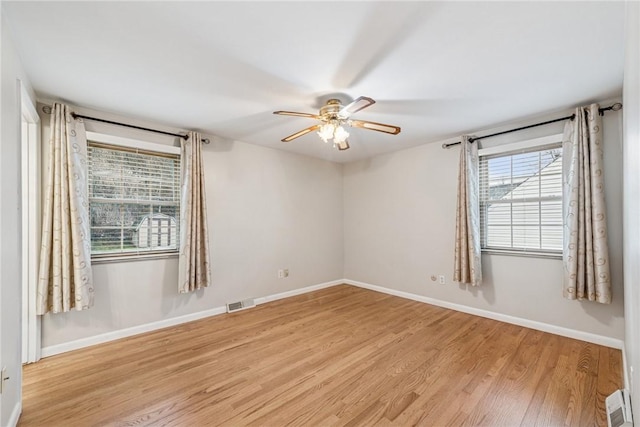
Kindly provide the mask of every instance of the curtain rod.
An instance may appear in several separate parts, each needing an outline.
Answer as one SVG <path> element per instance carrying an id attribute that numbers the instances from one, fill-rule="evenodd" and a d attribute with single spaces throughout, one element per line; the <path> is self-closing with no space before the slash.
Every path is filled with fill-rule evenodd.
<path id="1" fill-rule="evenodd" d="M 574 120 L 576 114 L 572 114 L 572 115 L 551 120 L 517 128 L 495 133 L 483 136 L 469 138 L 469 142 L 474 142 L 483 139 L 505 134 L 519 131 L 531 128 L 545 125 L 557 122 L 568 120 Z M 615 103 L 608 107 L 599 108 L 600 115 L 602 115 L 607 111 L 619 111 L 622 107 L 622 103 Z M 449 143 L 442 144 L 442 148 L 449 148 L 449 147 L 461 144 L 461 140 L 457 142 Z"/>
<path id="2" fill-rule="evenodd" d="M 73 118 L 79 118 L 105 123 L 136 129 L 151 132 L 177 137 L 187 140 L 189 135 L 186 135 L 168 132 L 134 125 L 118 122 L 103 119 L 82 115 L 76 113 L 72 113 Z M 209 144 L 210 140 L 206 138 L 201 139 L 201 143 Z"/>
<path id="3" fill-rule="evenodd" d="M 107 120 L 75 113 L 70 114 L 75 118 L 79 118 L 110 124 L 141 130 L 151 132 L 177 137 L 184 139 L 188 139 L 188 135 L 173 133 L 160 130 L 143 127 L 119 122 Z M 46 106 L 42 110 L 47 114 L 51 114 L 51 106 Z M 208 138 L 204 138 L 200 140 L 202 143 L 209 144 L 210 140 Z"/>

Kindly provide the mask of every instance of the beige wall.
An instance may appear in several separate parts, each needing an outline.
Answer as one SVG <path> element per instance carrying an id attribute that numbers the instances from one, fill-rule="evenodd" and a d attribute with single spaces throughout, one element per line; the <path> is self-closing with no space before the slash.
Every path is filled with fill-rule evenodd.
<path id="1" fill-rule="evenodd" d="M 636 424 L 639 424 L 640 410 L 640 352 L 640 291 L 638 287 L 640 282 L 640 66 L 640 2 L 627 1 L 627 12 L 624 87 L 623 97 L 624 106 L 624 237 L 625 319 L 625 349 L 627 365 L 627 376 L 629 381 L 627 385 L 632 391 L 632 407 L 635 413 Z"/>
<path id="2" fill-rule="evenodd" d="M 21 63 L 8 32 L 4 16 L 0 16 L 1 24 L 1 127 L 0 182 L 0 324 L 0 367 L 6 367 L 10 380 L 6 381 L 0 400 L 0 426 L 6 426 L 15 421 L 21 402 L 21 317 L 21 188 L 20 184 L 21 170 L 21 96 L 20 83 L 24 86 L 30 96 L 35 99 L 28 80 L 24 74 Z"/>
<path id="3" fill-rule="evenodd" d="M 178 295 L 175 290 L 177 259 L 95 264 L 96 306 L 88 311 L 44 317 L 43 326 L 43 348 L 219 307 L 227 302 L 252 297 L 261 297 L 338 279 L 345 278 L 503 314 L 617 339 L 623 338 L 621 145 L 620 139 L 621 113 L 609 113 L 605 116 L 606 178 L 614 299 L 610 306 L 564 300 L 561 295 L 561 260 L 492 255 L 484 255 L 485 284 L 480 288 L 467 290 L 451 282 L 458 148 L 443 150 L 440 143 L 429 144 L 345 165 L 336 164 L 239 142 L 213 138 L 213 144 L 203 146 L 209 207 L 214 287 L 189 295 Z M 89 130 L 102 131 L 175 145 L 174 139 L 87 122 Z M 563 125 L 559 124 L 482 142 L 484 146 L 560 132 Z M 291 274 L 288 279 L 277 279 L 276 270 L 289 267 Z M 447 284 L 440 285 L 430 280 L 430 275 L 446 275 Z M 44 142 L 48 135 L 48 116 L 42 115 Z M 106 118 L 124 120 L 116 116 L 88 111 Z M 543 120 L 568 112 L 563 110 L 539 119 Z M 157 125 L 136 121 L 142 125 Z"/>
<path id="4" fill-rule="evenodd" d="M 459 148 L 442 149 L 441 141 L 345 165 L 344 172 L 344 217 L 345 276 L 350 279 L 448 302 L 621 340 L 624 334 L 622 256 L 622 192 L 621 113 L 615 112 L 604 116 L 606 184 L 614 301 L 609 305 L 565 300 L 562 296 L 562 260 L 499 255 L 483 255 L 484 284 L 480 287 L 468 289 L 452 282 L 455 224 L 456 194 Z M 482 147 L 562 132 L 562 123 L 482 141 Z M 441 285 L 431 280 L 431 275 L 446 275 L 446 285 Z M 489 129 L 481 134 L 517 127 L 521 123 L 513 123 L 501 128 Z M 538 119 L 542 121 L 572 112 L 560 111 Z"/>
<path id="5" fill-rule="evenodd" d="M 245 143 L 214 138 L 210 145 L 202 145 L 208 205 L 213 287 L 187 295 L 177 293 L 177 258 L 100 264 L 94 266 L 95 306 L 87 311 L 43 316 L 43 348 L 105 333 L 220 307 L 229 302 L 252 297 L 262 297 L 343 278 L 342 219 L 342 165 Z M 173 138 L 158 137 L 154 134 L 111 127 L 108 131 L 127 136 L 173 144 Z M 41 115 L 43 124 L 43 141 L 48 139 L 49 115 Z M 87 121 L 88 130 L 105 131 L 109 127 Z M 277 279 L 277 269 L 288 268 L 291 274 L 285 279 Z M 97 112 L 100 117 L 128 121 L 132 120 Z M 140 124 L 158 128 L 158 125 L 135 121 Z"/>

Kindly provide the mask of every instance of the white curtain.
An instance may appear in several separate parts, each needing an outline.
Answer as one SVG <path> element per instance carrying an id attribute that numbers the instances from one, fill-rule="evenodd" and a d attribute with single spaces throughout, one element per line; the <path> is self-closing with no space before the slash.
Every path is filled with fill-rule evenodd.
<path id="1" fill-rule="evenodd" d="M 37 297 L 37 314 L 67 312 L 72 308 L 82 310 L 92 307 L 94 300 L 94 292 L 91 267 L 91 252 L 90 223 L 88 207 L 87 160 L 87 144 L 84 124 L 81 119 L 74 119 L 68 106 L 55 102 L 51 115 L 51 135 L 49 141 L 48 170 L 43 211 L 42 242 L 40 257 Z"/>
<path id="2" fill-rule="evenodd" d="M 179 293 L 186 293 L 211 285 L 211 275 L 209 261 L 209 249 L 205 190 L 203 168 L 201 153 L 201 137 L 199 133 L 189 132 L 189 138 L 182 141 L 181 154 L 181 202 L 180 225 Z"/>
<path id="3" fill-rule="evenodd" d="M 482 281 L 481 260 L 480 229 L 479 198 L 479 180 L 477 144 L 469 142 L 469 136 L 462 136 L 459 168 L 456 219 L 455 255 L 454 266 L 454 281 L 475 286 L 480 285 Z"/>
<path id="4" fill-rule="evenodd" d="M 611 293 L 604 191 L 602 121 L 597 103 L 576 109 L 574 121 L 566 123 L 563 140 L 563 191 L 564 239 L 563 261 L 564 265 L 563 294 L 568 299 L 588 300 L 603 303 L 611 303 Z"/>

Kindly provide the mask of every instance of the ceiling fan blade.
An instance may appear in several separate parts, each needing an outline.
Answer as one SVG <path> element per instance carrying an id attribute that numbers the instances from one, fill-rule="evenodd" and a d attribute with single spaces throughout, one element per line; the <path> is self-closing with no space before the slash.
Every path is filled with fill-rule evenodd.
<path id="1" fill-rule="evenodd" d="M 401 132 L 401 128 L 396 126 L 385 124 L 367 121 L 355 120 L 351 120 L 350 125 L 355 127 L 387 133 L 395 135 L 399 134 Z"/>
<path id="2" fill-rule="evenodd" d="M 374 104 L 376 101 L 368 97 L 360 96 L 352 102 L 344 107 L 340 110 L 339 115 L 343 117 L 347 117 L 352 114 L 370 106 Z"/>
<path id="3" fill-rule="evenodd" d="M 286 137 L 286 138 L 282 139 L 282 142 L 289 142 L 297 138 L 314 131 L 318 130 L 321 126 L 322 125 L 317 124 L 297 132 L 293 134 Z"/>
<path id="4" fill-rule="evenodd" d="M 283 111 L 276 111 L 272 113 L 274 114 L 283 115 L 300 117 L 317 119 L 321 119 L 321 117 L 317 115 L 313 114 L 297 112 Z"/>
<path id="5" fill-rule="evenodd" d="M 340 142 L 342 143 L 337 144 L 338 150 L 342 151 L 346 150 L 350 148 L 348 141 L 344 140 L 346 141 Z"/>

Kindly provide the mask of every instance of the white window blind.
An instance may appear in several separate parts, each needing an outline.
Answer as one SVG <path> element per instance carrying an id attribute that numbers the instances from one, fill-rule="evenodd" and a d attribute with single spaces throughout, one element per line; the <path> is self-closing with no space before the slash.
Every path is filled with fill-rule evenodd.
<path id="1" fill-rule="evenodd" d="M 538 252 L 561 253 L 563 244 L 562 191 L 562 151 L 560 142 L 540 147 L 531 147 L 514 152 L 480 156 L 480 203 L 482 248 L 488 250 L 492 249 L 525 252 Z"/>
<path id="2" fill-rule="evenodd" d="M 130 255 L 177 251 L 179 244 L 180 159 L 178 155 L 141 150 L 89 141 L 88 150 L 92 256 Z"/>

